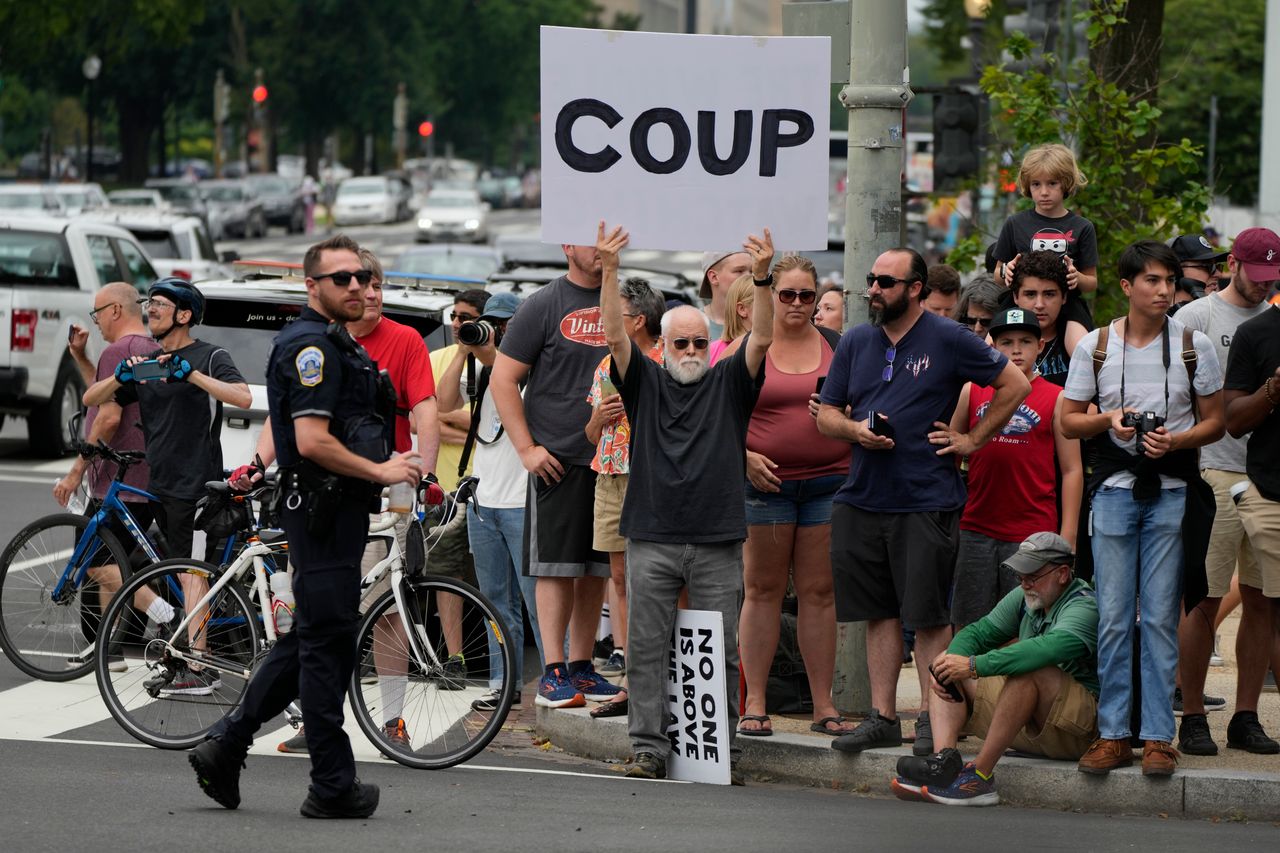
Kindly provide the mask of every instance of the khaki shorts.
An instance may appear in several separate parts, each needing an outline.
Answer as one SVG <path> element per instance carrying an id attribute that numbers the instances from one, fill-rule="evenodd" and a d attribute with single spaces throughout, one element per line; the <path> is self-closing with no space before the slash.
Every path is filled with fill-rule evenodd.
<path id="1" fill-rule="evenodd" d="M 626 541 L 619 533 L 620 518 L 629 475 L 623 474 L 618 475 L 599 473 L 597 477 L 595 488 L 593 541 L 593 549 L 607 553 L 626 551 Z"/>
<path id="2" fill-rule="evenodd" d="M 1264 595 L 1270 598 L 1280 598 L 1280 502 L 1272 501 L 1262 496 L 1255 485 L 1251 484 L 1241 496 L 1237 508 L 1240 521 L 1251 545 L 1256 559 L 1256 578 L 1247 578 L 1242 566 L 1240 578 L 1242 583 L 1262 590 Z"/>
<path id="3" fill-rule="evenodd" d="M 1072 677 L 1066 676 L 1066 686 L 1055 699 L 1044 727 L 1039 733 L 1032 734 L 1025 728 L 1020 731 L 1011 745 L 1011 749 L 1059 760 L 1077 760 L 1082 757 L 1098 734 L 1096 697 Z M 972 714 L 965 729 L 969 733 L 984 739 L 993 719 L 996 703 L 1007 679 L 1004 675 L 978 678 Z"/>
<path id="4" fill-rule="evenodd" d="M 1238 571 L 1241 582 L 1255 588 L 1263 588 L 1263 583 L 1251 539 L 1246 533 L 1237 506 L 1230 496 L 1230 487 L 1248 478 L 1244 474 L 1216 469 L 1205 469 L 1201 472 L 1204 480 L 1214 489 L 1216 512 L 1206 555 L 1206 572 L 1208 583 L 1208 597 L 1221 599 L 1229 592 L 1232 576 Z"/>
<path id="5" fill-rule="evenodd" d="M 379 562 L 386 558 L 389 552 L 386 541 L 380 537 L 367 542 L 361 562 L 361 579 Z M 362 595 L 359 612 L 362 614 L 385 593 L 391 589 L 391 568 L 389 564 L 381 578 Z M 394 533 L 402 554 L 404 553 L 409 522 L 408 516 L 400 516 L 393 528 Z M 371 518 L 376 521 L 381 517 L 376 515 Z"/>

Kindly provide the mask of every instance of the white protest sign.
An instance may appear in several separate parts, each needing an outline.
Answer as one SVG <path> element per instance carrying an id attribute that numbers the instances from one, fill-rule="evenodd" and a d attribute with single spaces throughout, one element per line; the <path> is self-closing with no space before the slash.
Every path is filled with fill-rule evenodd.
<path id="1" fill-rule="evenodd" d="M 669 661 L 667 685 L 669 722 L 666 732 L 672 744 L 667 766 L 668 779 L 730 785 L 729 735 L 726 702 L 724 642 L 721 613 L 713 611 L 678 610 L 676 618 Z"/>
<path id="2" fill-rule="evenodd" d="M 770 227 L 775 245 L 801 250 L 827 247 L 830 38 L 712 36 L 541 27 L 541 143 L 542 238 L 545 242 L 594 245 L 599 220 L 628 229 L 633 249 L 716 250 L 740 247 L 747 235 Z"/>

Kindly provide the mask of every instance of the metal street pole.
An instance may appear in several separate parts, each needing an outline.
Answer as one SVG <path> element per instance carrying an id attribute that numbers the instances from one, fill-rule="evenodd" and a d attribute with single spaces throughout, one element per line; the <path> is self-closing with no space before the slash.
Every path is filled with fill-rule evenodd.
<path id="1" fill-rule="evenodd" d="M 1280 226 L 1280 158 L 1275 157 L 1275 152 L 1280 149 L 1280 0 L 1268 0 L 1266 6 L 1262 120 L 1259 195 L 1258 206 L 1261 224 L 1274 229 Z"/>
<path id="2" fill-rule="evenodd" d="M 394 140 L 396 155 L 396 169 L 403 169 L 406 154 L 407 138 L 406 130 L 407 120 L 407 103 L 406 86 L 405 82 L 399 82 L 393 103 L 393 118 Z"/>
<path id="3" fill-rule="evenodd" d="M 85 168 L 85 182 L 93 182 L 94 136 L 94 127 L 95 105 L 94 94 L 95 82 L 100 73 L 102 65 L 101 60 L 94 54 L 92 54 L 82 62 L 82 73 L 88 82 L 87 107 L 87 154 Z"/>

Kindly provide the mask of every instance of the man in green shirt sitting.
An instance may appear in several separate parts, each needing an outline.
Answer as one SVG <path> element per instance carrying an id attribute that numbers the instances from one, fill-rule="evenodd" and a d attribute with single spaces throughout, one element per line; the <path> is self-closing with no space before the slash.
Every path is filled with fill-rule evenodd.
<path id="1" fill-rule="evenodd" d="M 934 741 L 940 752 L 926 757 L 907 756 L 899 759 L 893 793 L 904 799 L 925 799 L 949 805 L 995 805 L 1000 801 L 994 785 L 994 767 L 1007 748 L 1061 760 L 1079 760 L 1097 736 L 1097 639 L 1098 611 L 1094 593 L 1088 582 L 1073 577 L 1074 554 L 1069 544 L 1054 532 L 1032 534 L 1002 566 L 1018 574 L 1021 587 L 1007 594 L 988 615 L 962 629 L 929 667 L 934 675 L 929 705 Z M 985 740 L 975 761 L 964 764 L 955 744 L 962 729 Z"/>

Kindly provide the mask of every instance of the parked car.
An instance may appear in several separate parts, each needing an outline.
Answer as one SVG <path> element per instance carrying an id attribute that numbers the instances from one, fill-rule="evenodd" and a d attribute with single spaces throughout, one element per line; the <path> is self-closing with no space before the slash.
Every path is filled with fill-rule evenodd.
<path id="1" fill-rule="evenodd" d="M 201 219 L 209 228 L 208 207 L 202 195 L 199 184 L 184 178 L 151 178 L 146 181 L 145 187 L 158 191 L 175 214 L 195 216 Z"/>
<path id="2" fill-rule="evenodd" d="M 248 238 L 264 237 L 267 232 L 267 221 L 262 202 L 251 184 L 242 179 L 233 180 L 225 179 L 201 182 L 198 186 L 209 210 L 209 226 L 214 239 L 225 239 L 228 235 Z"/>
<path id="3" fill-rule="evenodd" d="M 503 266 L 503 254 L 498 250 L 488 245 L 442 244 L 409 248 L 398 256 L 389 267 L 396 272 L 430 275 L 438 275 L 477 279 L 486 279 Z"/>
<path id="4" fill-rule="evenodd" d="M 169 212 L 169 207 L 161 193 L 154 189 L 133 189 L 113 190 L 107 194 L 108 203 L 112 206 L 138 208 L 148 208 L 163 212 Z"/>
<path id="5" fill-rule="evenodd" d="M 228 349 L 251 390 L 254 399 L 249 411 L 224 407 L 221 442 L 225 464 L 233 467 L 251 460 L 268 411 L 265 387 L 265 371 L 273 337 L 288 323 L 296 318 L 308 299 L 299 264 L 238 265 L 235 279 L 201 283 L 199 287 L 206 300 L 205 315 L 198 332 L 201 339 Z M 384 315 L 414 328 L 433 350 L 448 344 L 445 314 L 453 305 L 453 291 L 437 288 L 409 288 L 388 284 L 383 287 Z"/>
<path id="6" fill-rule="evenodd" d="M 26 417 L 31 450 L 40 456 L 59 457 L 71 451 L 73 439 L 66 424 L 79 409 L 85 384 L 66 347 L 69 325 L 74 323 L 89 329 L 95 291 L 108 282 L 121 281 L 131 282 L 141 295 L 157 275 L 149 257 L 130 233 L 118 226 L 79 218 L 70 220 L 0 212 L 0 317 L 6 318 L 0 326 L 0 413 Z M 90 359 L 95 361 L 103 346 L 99 335 L 90 334 Z"/>
<path id="7" fill-rule="evenodd" d="M 279 175 L 295 182 L 301 182 L 305 174 L 306 158 L 300 155 L 280 154 L 277 158 L 276 171 Z"/>
<path id="8" fill-rule="evenodd" d="M 243 179 L 252 186 L 262 202 L 264 214 L 269 225 L 283 226 L 289 234 L 300 233 L 304 230 L 306 220 L 305 216 L 306 206 L 302 195 L 300 182 L 291 180 L 280 174 L 250 174 Z"/>
<path id="9" fill-rule="evenodd" d="M 417 215 L 417 237 L 418 241 L 443 240 L 465 240 L 473 242 L 484 242 L 488 236 L 488 221 L 489 205 L 481 200 L 477 192 L 464 190 L 443 190 L 437 189 L 428 194 L 426 202 Z"/>
<path id="10" fill-rule="evenodd" d="M 11 184 L 9 185 L 0 185 L 0 215 L 10 214 L 22 211 L 35 215 L 65 215 L 66 208 L 53 189 L 52 185 L 30 184 Z"/>
<path id="11" fill-rule="evenodd" d="M 227 252 L 219 256 L 204 222 L 197 217 L 158 213 L 144 210 L 105 210 L 87 213 L 83 218 L 114 224 L 128 230 L 146 251 L 159 276 L 175 276 L 195 282 L 228 278 L 232 272 L 229 264 L 236 259 L 236 252 Z"/>
<path id="12" fill-rule="evenodd" d="M 372 224 L 393 223 L 403 218 L 408 205 L 408 197 L 402 189 L 403 182 L 383 176 L 350 177 L 339 184 L 333 207 L 333 218 L 335 225 Z"/>
<path id="13" fill-rule="evenodd" d="M 76 215 L 83 212 L 104 207 L 109 203 L 106 194 L 98 183 L 69 183 L 54 185 L 53 190 L 64 206 L 68 215 Z"/>

